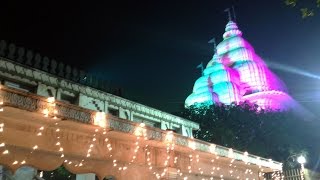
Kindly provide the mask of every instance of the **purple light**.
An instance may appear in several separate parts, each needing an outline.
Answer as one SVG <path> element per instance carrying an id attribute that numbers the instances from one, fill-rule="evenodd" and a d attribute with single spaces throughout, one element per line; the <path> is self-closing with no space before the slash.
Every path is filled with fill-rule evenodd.
<path id="1" fill-rule="evenodd" d="M 204 103 L 209 105 L 214 104 L 223 104 L 230 105 L 232 102 L 238 104 L 245 101 L 256 104 L 262 109 L 281 110 L 288 110 L 294 100 L 286 93 L 286 88 L 280 79 L 270 71 L 265 63 L 255 52 L 252 46 L 247 41 L 242 38 L 242 33 L 234 22 L 230 21 L 226 26 L 226 31 L 223 36 L 224 40 L 218 44 L 216 52 L 207 65 L 202 77 L 201 77 L 195 82 L 192 94 L 188 96 L 185 102 L 186 107 L 199 103 Z"/>

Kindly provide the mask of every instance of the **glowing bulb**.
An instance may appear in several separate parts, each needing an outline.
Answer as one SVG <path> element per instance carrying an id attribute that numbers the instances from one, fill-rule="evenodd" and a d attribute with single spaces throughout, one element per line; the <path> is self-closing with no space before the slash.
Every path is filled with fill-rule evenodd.
<path id="1" fill-rule="evenodd" d="M 47 99 L 48 103 L 54 103 L 55 99 L 54 97 L 48 97 Z"/>
<path id="2" fill-rule="evenodd" d="M 194 141 L 190 141 L 189 139 L 188 144 L 189 148 L 190 148 L 194 150 L 196 149 L 196 145 Z"/>
<path id="3" fill-rule="evenodd" d="M 94 123 L 92 124 L 99 126 L 103 128 L 106 128 L 107 127 L 106 116 L 105 112 L 96 112 L 94 119 Z M 96 132 L 99 130 L 97 129 L 94 131 Z"/>
<path id="4" fill-rule="evenodd" d="M 45 117 L 48 117 L 49 114 L 49 110 L 47 109 L 45 109 L 44 108 L 43 113 Z"/>
<path id="5" fill-rule="evenodd" d="M 173 131 L 168 131 L 166 135 L 165 140 L 167 143 L 172 143 L 173 141 L 173 136 L 174 138 Z"/>
<path id="6" fill-rule="evenodd" d="M 297 159 L 298 163 L 303 164 L 307 163 L 306 162 L 306 158 L 304 156 L 300 155 Z"/>
<path id="7" fill-rule="evenodd" d="M 233 149 L 231 147 L 228 152 L 228 156 L 229 158 L 233 158 L 234 156 Z"/>

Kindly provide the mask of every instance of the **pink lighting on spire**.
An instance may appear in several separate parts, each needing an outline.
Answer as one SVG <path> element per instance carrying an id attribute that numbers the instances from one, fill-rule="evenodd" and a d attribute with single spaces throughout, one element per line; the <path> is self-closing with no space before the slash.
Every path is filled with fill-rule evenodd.
<path id="1" fill-rule="evenodd" d="M 192 94 L 188 96 L 185 102 L 186 107 L 199 103 L 203 103 L 208 105 L 215 104 L 221 104 L 229 105 L 232 103 L 238 104 L 246 101 L 258 105 L 261 109 L 281 110 L 285 110 L 289 109 L 293 100 L 286 92 L 286 88 L 280 79 L 275 74 L 270 71 L 265 63 L 255 52 L 252 46 L 242 37 L 242 33 L 235 22 L 229 21 L 225 28 L 225 32 L 223 35 L 223 41 L 218 44 L 216 51 L 212 59 L 208 63 L 203 72 L 203 75 L 195 82 Z"/>

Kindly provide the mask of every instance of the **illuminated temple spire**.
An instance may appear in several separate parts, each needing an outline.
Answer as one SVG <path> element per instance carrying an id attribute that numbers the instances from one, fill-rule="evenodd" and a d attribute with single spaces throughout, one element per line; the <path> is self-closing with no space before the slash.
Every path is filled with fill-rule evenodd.
<path id="1" fill-rule="evenodd" d="M 241 102 L 247 101 L 256 104 L 260 107 L 275 110 L 284 110 L 289 108 L 293 100 L 290 96 L 286 94 L 286 89 L 284 85 L 268 68 L 264 62 L 255 52 L 251 45 L 242 37 L 242 33 L 235 22 L 231 20 L 231 15 L 230 10 L 228 10 L 229 20 L 225 28 L 225 32 L 223 35 L 223 41 L 218 44 L 212 58 L 208 63 L 203 72 L 203 75 L 195 82 L 192 94 L 188 96 L 185 102 L 186 107 L 199 103 L 208 105 L 215 104 L 224 104 L 229 105 L 232 103 L 238 104 Z"/>

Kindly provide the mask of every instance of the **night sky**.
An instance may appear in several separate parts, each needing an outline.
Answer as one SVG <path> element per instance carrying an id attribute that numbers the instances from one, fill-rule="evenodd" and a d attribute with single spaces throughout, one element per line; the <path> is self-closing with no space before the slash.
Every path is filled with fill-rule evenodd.
<path id="1" fill-rule="evenodd" d="M 107 1 L 96 3 L 92 1 L 66 2 L 60 4 L 56 1 L 47 1 L 35 2 L 31 1 L 19 2 L 15 1 L 1 2 L 0 11 L 0 38 L 52 58 L 83 69 L 107 80 L 114 86 L 123 88 L 125 96 L 130 99 L 163 110 L 171 112 L 177 111 L 183 104 L 186 97 L 191 93 L 194 82 L 202 73 L 195 67 L 202 62 L 207 63 L 213 55 L 213 46 L 207 43 L 214 36 L 220 43 L 227 21 L 227 15 L 223 10 L 234 4 L 237 14 L 237 22 L 246 39 L 252 44 L 258 54 L 267 61 L 284 65 L 281 71 L 277 65 L 272 67 L 273 71 L 285 82 L 291 95 L 305 107 L 316 114 L 320 103 L 320 80 L 285 71 L 285 69 L 293 70 L 297 72 L 302 71 L 320 75 L 319 69 L 320 61 L 320 9 L 315 16 L 303 20 L 298 9 L 285 6 L 282 0 L 255 1 L 251 0 L 228 0 L 174 1 L 163 1 L 122 1 L 112 2 Z"/>

